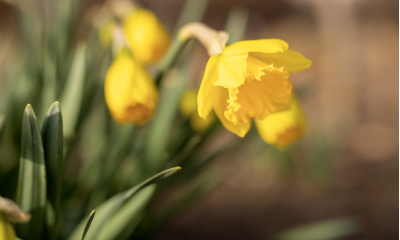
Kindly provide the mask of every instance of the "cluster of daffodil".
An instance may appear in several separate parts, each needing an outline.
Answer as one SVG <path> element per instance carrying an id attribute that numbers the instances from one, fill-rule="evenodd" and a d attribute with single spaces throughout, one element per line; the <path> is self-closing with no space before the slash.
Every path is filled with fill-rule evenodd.
<path id="1" fill-rule="evenodd" d="M 42 13 L 21 8 L 21 30 L 33 44 L 21 44 L 21 48 L 11 65 L 15 65 L 4 75 L 7 94 L 0 95 L 0 120 L 0 195 L 15 199 L 16 205 L 10 200 L 0 197 L 0 239 L 81 239 L 92 240 L 123 239 L 150 239 L 172 216 L 223 180 L 225 168 L 213 172 L 205 166 L 245 141 L 253 142 L 252 135 L 245 139 L 231 138 L 223 147 L 209 148 L 209 142 L 220 137 L 218 129 L 225 128 L 241 138 L 249 133 L 253 118 L 259 134 L 265 142 L 283 151 L 306 132 L 306 122 L 299 101 L 294 94 L 289 80 L 290 74 L 310 67 L 311 62 L 299 53 L 288 49 L 288 44 L 282 40 L 268 39 L 241 41 L 227 45 L 229 38 L 228 32 L 214 30 L 201 23 L 201 13 L 205 12 L 207 1 L 187 1 L 182 11 L 176 36 L 172 42 L 166 29 L 153 12 L 136 6 L 129 0 L 107 0 L 102 6 L 87 10 L 85 14 L 98 31 L 96 35 L 81 36 L 78 44 L 67 39 L 75 39 L 69 26 L 79 14 L 79 0 L 55 2 L 60 13 L 44 17 L 53 24 L 38 20 Z M 197 88 L 191 73 L 193 63 L 189 61 L 193 43 L 191 39 L 200 42 L 210 56 L 200 84 Z M 184 191 L 161 206 L 149 202 L 174 190 L 185 183 Z M 30 29 L 41 29 L 40 35 Z M 0 52 L 7 52 L 0 43 Z M 164 185 L 157 183 L 168 178 Z M 76 3 L 75 8 L 67 4 Z"/>
<path id="2" fill-rule="evenodd" d="M 288 45 L 285 41 L 277 39 L 269 39 L 242 41 L 226 46 L 229 37 L 226 32 L 214 30 L 200 23 L 189 23 L 181 28 L 179 36 L 180 41 L 185 41 L 191 38 L 197 38 L 204 46 L 210 56 L 198 94 L 192 91 L 187 92 L 182 98 L 181 109 L 182 113 L 191 119 L 191 125 L 195 131 L 202 131 L 215 120 L 210 113 L 212 109 L 225 128 L 243 138 L 251 127 L 251 119 L 254 118 L 259 133 L 264 141 L 280 149 L 284 149 L 304 134 L 306 127 L 304 116 L 298 101 L 292 92 L 293 87 L 289 80 L 290 73 L 300 71 L 310 67 L 311 61 L 304 57 L 299 53 L 288 49 Z M 167 49 L 170 41 L 166 30 L 153 14 L 147 10 L 136 10 L 124 20 L 124 34 L 130 53 L 122 48 L 116 56 L 114 62 L 108 70 L 105 83 L 105 94 L 107 103 L 111 113 L 115 120 L 120 123 L 126 123 L 143 124 L 152 117 L 156 108 L 158 92 L 153 80 L 143 66 L 159 59 Z M 197 105 L 198 110 L 198 115 L 192 112 Z M 193 102 L 197 94 L 197 104 Z"/>

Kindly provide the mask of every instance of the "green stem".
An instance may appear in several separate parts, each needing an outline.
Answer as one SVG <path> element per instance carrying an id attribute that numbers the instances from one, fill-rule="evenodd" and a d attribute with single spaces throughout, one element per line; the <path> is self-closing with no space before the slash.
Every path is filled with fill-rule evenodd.
<path id="1" fill-rule="evenodd" d="M 182 40 L 178 38 L 176 38 L 168 51 L 166 55 L 161 62 L 161 70 L 159 74 L 157 76 L 155 80 L 157 87 L 159 87 L 163 78 L 164 77 L 166 72 L 172 68 L 175 64 L 177 60 L 180 56 L 188 42 L 188 40 Z"/>

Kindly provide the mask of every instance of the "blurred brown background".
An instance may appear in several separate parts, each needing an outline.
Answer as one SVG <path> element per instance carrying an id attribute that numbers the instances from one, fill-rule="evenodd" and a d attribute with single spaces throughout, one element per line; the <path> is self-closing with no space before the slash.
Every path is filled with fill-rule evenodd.
<path id="1" fill-rule="evenodd" d="M 291 80 L 301 98 L 308 120 L 309 131 L 291 153 L 293 160 L 282 174 L 282 168 L 261 156 L 249 158 L 229 175 L 228 179 L 186 211 L 178 214 L 156 239 L 256 239 L 304 224 L 344 217 L 355 217 L 361 226 L 358 232 L 342 239 L 398 239 L 399 165 L 399 100 L 399 2 L 395 0 L 378 1 L 374 0 L 271 0 L 264 1 L 210 0 L 204 22 L 214 28 L 223 30 L 231 7 L 247 9 L 249 14 L 245 39 L 280 38 L 288 42 L 290 47 L 313 61 L 312 68 L 292 75 Z M 173 30 L 184 0 L 141 0 L 140 4 L 154 11 L 169 29 Z M 5 3 L 0 3 L 0 25 L 2 32 L 3 44 L 11 44 L 14 36 L 13 14 Z M 196 74 L 193 85 L 197 85 L 202 76 L 208 58 L 204 49 L 199 44 L 196 49 Z M 221 159 L 215 167 L 221 168 L 240 158 L 251 156 L 254 146 L 249 145 L 237 150 L 237 154 Z M 321 140 L 329 143 L 329 159 L 314 152 Z M 84 3 L 87 8 L 102 1 L 89 0 Z M 305 158 L 310 150 L 313 157 Z"/>

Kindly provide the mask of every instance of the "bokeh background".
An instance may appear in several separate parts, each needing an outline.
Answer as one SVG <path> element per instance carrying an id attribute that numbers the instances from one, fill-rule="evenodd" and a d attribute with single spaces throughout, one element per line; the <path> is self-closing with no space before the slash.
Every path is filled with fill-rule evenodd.
<path id="1" fill-rule="evenodd" d="M 209 168 L 215 171 L 223 171 L 225 178 L 183 211 L 177 212 L 156 235 L 154 239 L 261 239 L 296 227 L 309 226 L 331 220 L 342 219 L 347 234 L 339 239 L 398 239 L 399 213 L 399 52 L 399 2 L 395 0 L 262 0 L 210 0 L 204 18 L 206 24 L 215 29 L 223 29 L 233 8 L 248 17 L 244 39 L 278 38 L 287 41 L 290 47 L 313 61 L 312 68 L 291 75 L 291 80 L 300 98 L 308 120 L 308 132 L 288 153 L 283 154 L 252 138 L 243 145 L 214 162 Z M 18 44 L 18 33 L 14 7 L 8 1 L 0 1 L 0 72 L 4 70 L 15 54 Z M 137 2 L 146 8 L 152 9 L 172 34 L 184 4 L 183 0 L 147 0 Z M 208 59 L 206 52 L 200 44 L 196 43 L 191 62 L 194 72 L 189 85 L 198 87 Z M 157 198 L 152 204 L 160 206 L 184 189 L 183 185 L 181 190 L 171 191 Z M 85 19 L 86 10 L 103 3 L 97 0 L 82 1 L 80 19 Z M 209 144 L 211 148 L 235 136 L 227 131 L 221 131 L 220 135 Z M 78 26 L 74 34 L 76 40 L 85 34 L 85 26 Z M 11 169 L 2 157 L 1 169 L 3 173 Z M 32 1 L 33 5 L 40 5 L 42 1 Z M 4 94 L 8 89 L 2 88 L 0 94 Z M 259 148 L 266 148 L 260 155 Z"/>

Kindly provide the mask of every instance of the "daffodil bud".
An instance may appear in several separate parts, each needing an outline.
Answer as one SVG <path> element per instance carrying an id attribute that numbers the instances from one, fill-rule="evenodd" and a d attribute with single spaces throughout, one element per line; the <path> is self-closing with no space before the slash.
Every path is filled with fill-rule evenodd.
<path id="1" fill-rule="evenodd" d="M 108 70 L 105 81 L 104 89 L 106 102 L 111 114 L 116 121 L 121 124 L 130 123 L 141 125 L 151 118 L 154 114 L 158 99 L 158 94 L 157 89 L 153 80 L 142 64 L 134 60 L 129 50 L 123 49 L 116 57 L 114 61 Z"/>
<path id="2" fill-rule="evenodd" d="M 108 21 L 101 25 L 99 29 L 99 39 L 101 44 L 106 47 L 107 46 L 111 45 L 114 31 L 118 27 L 116 23 L 113 21 Z"/>
<path id="3" fill-rule="evenodd" d="M 251 118 L 262 120 L 272 113 L 288 109 L 292 92 L 292 85 L 289 80 L 290 73 L 303 70 L 311 66 L 311 61 L 295 51 L 289 50 L 289 46 L 285 41 L 277 39 L 266 39 L 243 41 L 237 42 L 225 47 L 227 39 L 222 32 L 218 32 L 200 23 L 186 25 L 182 27 L 179 34 L 181 38 L 196 37 L 204 46 L 211 57 L 208 61 L 198 95 L 198 113 L 201 118 L 206 119 L 213 109 L 225 128 L 243 138 L 251 127 Z"/>
<path id="4" fill-rule="evenodd" d="M 284 149 L 288 147 L 305 133 L 306 129 L 306 121 L 303 112 L 297 99 L 293 96 L 289 109 L 284 111 L 274 113 L 270 115 L 263 120 L 255 120 L 256 127 L 262 139 L 267 143 L 279 149 Z"/>
<path id="5" fill-rule="evenodd" d="M 193 90 L 188 90 L 182 95 L 180 103 L 180 110 L 182 114 L 183 115 L 188 118 L 189 118 L 190 122 L 191 128 L 197 132 L 202 132 L 208 129 L 212 124 L 215 120 L 215 117 L 212 113 L 207 119 L 203 119 L 198 115 L 197 108 L 197 91 Z"/>
<path id="6" fill-rule="evenodd" d="M 140 9 L 132 12 L 124 21 L 124 32 L 126 41 L 135 58 L 144 64 L 149 64 L 154 62 L 160 59 L 166 51 L 169 46 L 170 42 L 170 38 L 168 33 L 165 28 L 162 24 L 157 18 L 153 12 L 144 9 Z"/>

